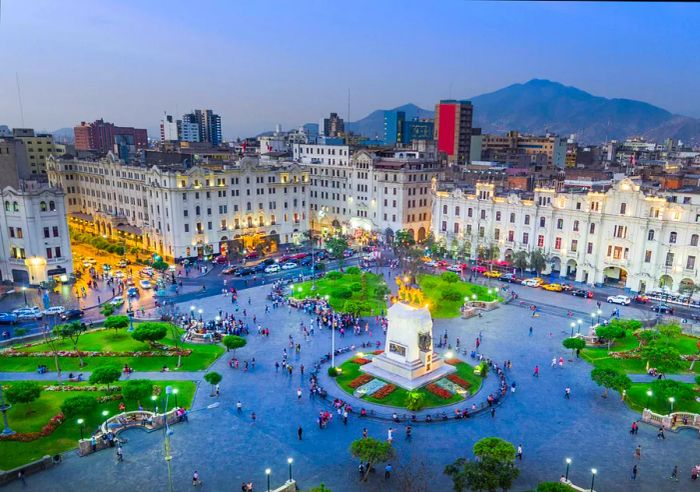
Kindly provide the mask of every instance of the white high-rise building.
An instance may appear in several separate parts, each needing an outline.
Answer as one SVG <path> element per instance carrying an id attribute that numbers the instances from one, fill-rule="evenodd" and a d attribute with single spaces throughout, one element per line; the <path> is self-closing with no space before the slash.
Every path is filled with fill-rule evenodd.
<path id="1" fill-rule="evenodd" d="M 163 118 L 160 123 L 161 138 L 161 142 L 175 141 L 179 140 L 178 131 L 178 124 L 172 115 L 165 114 Z"/>

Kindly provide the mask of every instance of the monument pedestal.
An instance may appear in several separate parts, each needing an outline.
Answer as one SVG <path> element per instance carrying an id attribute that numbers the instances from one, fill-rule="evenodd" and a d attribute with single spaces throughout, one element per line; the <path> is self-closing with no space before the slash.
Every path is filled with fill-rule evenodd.
<path id="1" fill-rule="evenodd" d="M 361 366 L 361 371 L 396 385 L 410 391 L 440 379 L 456 371 L 455 367 L 448 364 L 443 364 L 442 358 L 432 362 L 438 366 L 433 365 L 431 372 L 426 372 L 424 367 L 420 361 L 416 361 L 412 364 L 403 364 L 393 360 L 381 354 L 373 358 L 372 362 Z"/>

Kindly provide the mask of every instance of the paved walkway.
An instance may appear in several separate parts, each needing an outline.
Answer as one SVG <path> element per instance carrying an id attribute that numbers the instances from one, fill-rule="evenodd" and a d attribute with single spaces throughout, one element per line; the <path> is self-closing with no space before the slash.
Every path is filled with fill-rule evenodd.
<path id="1" fill-rule="evenodd" d="M 173 477 L 176 491 L 191 490 L 191 473 L 198 469 L 208 490 L 237 490 L 242 481 L 253 480 L 256 490 L 264 490 L 266 467 L 272 468 L 272 484 L 281 484 L 287 477 L 287 457 L 294 458 L 293 472 L 303 490 L 324 482 L 333 492 L 422 490 L 449 491 L 453 485 L 443 473 L 444 465 L 469 454 L 472 444 L 482 437 L 498 436 L 524 447 L 524 459 L 518 462 L 521 473 L 512 490 L 530 490 L 543 480 L 556 480 L 565 471 L 565 458 L 573 459 L 569 476 L 576 484 L 590 483 L 590 468 L 597 468 L 596 489 L 611 492 L 630 491 L 629 473 L 636 462 L 640 470 L 633 489 L 642 492 L 690 489 L 689 469 L 699 461 L 697 432 L 689 430 L 670 433 L 660 442 L 653 427 L 642 425 L 638 435 L 629 435 L 628 428 L 640 415 L 629 410 L 619 398 L 601 399 L 602 389 L 590 380 L 591 366 L 581 360 L 570 360 L 560 341 L 569 334 L 570 318 L 546 311 L 536 318 L 525 316 L 522 308 L 508 305 L 486 314 L 483 318 L 436 320 L 436 334 L 447 332 L 452 342 L 458 335 L 465 346 L 472 343 L 481 330 L 483 336 L 482 350 L 498 361 L 513 360 L 512 378 L 517 384 L 517 392 L 509 396 L 493 418 L 488 414 L 464 421 L 415 426 L 412 441 L 403 440 L 403 427 L 391 423 L 350 417 L 347 427 L 335 419 L 327 429 L 320 430 L 314 421 L 324 404 L 308 399 L 308 375 L 276 373 L 274 367 L 290 334 L 300 339 L 299 323 L 310 319 L 299 311 L 282 308 L 264 315 L 266 287 L 245 290 L 240 297 L 249 314 L 256 312 L 263 326 L 271 329 L 270 338 L 250 334 L 247 346 L 235 352 L 239 360 L 256 358 L 256 369 L 248 372 L 228 368 L 226 354 L 210 368 L 223 374 L 220 398 L 211 398 L 208 391 L 197 391 L 191 422 L 172 427 Z M 106 450 L 80 459 L 70 452 L 63 464 L 27 479 L 28 489 L 16 482 L 6 486 L 7 491 L 93 489 L 96 484 L 109 484 L 110 490 L 167 490 L 167 471 L 163 458 L 162 434 L 127 430 L 129 441 L 125 448 L 125 462 L 117 464 L 114 454 Z M 366 427 L 369 435 L 385 440 L 389 426 L 396 427 L 394 446 L 397 452 L 392 479 L 386 483 L 379 472 L 366 484 L 357 484 L 357 464 L 347 449 Z M 302 352 L 290 359 L 297 369 L 302 362 L 308 369 L 319 356 L 330 351 L 330 334 L 325 331 L 302 343 Z M 552 294 L 530 289 L 526 297 L 583 313 L 591 312 L 596 304 L 590 300 Z M 230 297 L 213 296 L 194 302 L 210 320 L 221 310 L 231 311 Z M 671 484 L 667 478 L 676 463 L 681 471 L 681 483 Z M 568 357 L 563 369 L 549 367 L 552 357 Z M 642 460 L 637 462 L 632 455 L 637 444 L 642 446 Z M 564 388 L 572 387 L 571 400 L 564 399 Z M 532 377 L 534 365 L 540 365 L 540 377 Z M 244 412 L 237 413 L 234 405 L 241 400 Z M 297 427 L 303 427 L 303 441 L 297 438 Z M 296 388 L 302 388 L 303 398 L 297 401 Z M 399 481 L 409 478 L 414 481 L 409 487 Z M 416 469 L 423 468 L 427 475 L 423 480 Z M 622 308 L 623 313 L 633 313 L 635 308 Z M 528 326 L 533 326 L 533 336 L 528 336 Z M 363 334 L 356 343 L 368 340 Z"/>
<path id="2" fill-rule="evenodd" d="M 120 380 L 122 382 L 131 379 L 171 380 L 201 380 L 206 371 L 186 371 L 180 372 L 176 371 L 162 372 L 140 372 L 136 371 L 127 377 L 122 376 Z M 59 381 L 55 372 L 50 372 L 43 374 L 39 374 L 35 372 L 0 372 L 0 381 L 32 380 L 39 381 Z M 68 372 L 63 372 L 60 381 L 68 383 Z M 89 372 L 82 372 L 84 382 L 88 381 L 91 373 Z M 74 374 L 79 374 L 75 370 Z"/>
<path id="3" fill-rule="evenodd" d="M 664 379 L 672 380 L 687 383 L 694 383 L 697 375 L 691 374 L 667 374 L 669 375 L 664 375 Z M 659 378 L 645 374 L 627 374 L 633 382 L 641 382 L 639 383 L 651 382 L 656 380 Z"/>

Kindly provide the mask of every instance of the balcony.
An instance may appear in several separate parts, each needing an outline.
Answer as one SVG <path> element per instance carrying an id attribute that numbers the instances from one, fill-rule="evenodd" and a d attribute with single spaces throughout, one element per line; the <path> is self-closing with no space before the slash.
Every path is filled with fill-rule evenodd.
<path id="1" fill-rule="evenodd" d="M 611 266 L 627 267 L 629 264 L 629 260 L 627 259 L 622 258 L 616 259 L 612 257 L 609 257 L 605 259 L 605 263 Z"/>

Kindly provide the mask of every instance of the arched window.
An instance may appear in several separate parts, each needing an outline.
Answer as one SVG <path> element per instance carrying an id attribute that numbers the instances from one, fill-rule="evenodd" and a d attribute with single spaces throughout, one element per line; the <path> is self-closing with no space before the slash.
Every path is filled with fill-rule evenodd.
<path id="1" fill-rule="evenodd" d="M 698 246 L 699 237 L 698 234 L 694 234 L 691 236 L 690 245 L 693 246 Z"/>
<path id="2" fill-rule="evenodd" d="M 19 206 L 18 202 L 14 201 L 13 204 L 13 211 L 15 212 L 19 212 Z"/>
<path id="3" fill-rule="evenodd" d="M 677 233 L 675 232 L 671 232 L 669 236 L 669 243 L 675 244 L 677 241 Z"/>
<path id="4" fill-rule="evenodd" d="M 42 212 L 46 212 L 47 210 L 47 205 L 45 201 L 41 201 L 40 204 L 40 211 Z"/>
<path id="5" fill-rule="evenodd" d="M 648 233 L 648 239 L 649 241 L 653 241 L 655 236 L 655 231 L 653 230 L 649 230 Z"/>
<path id="6" fill-rule="evenodd" d="M 54 201 L 50 201 L 49 204 L 49 210 L 53 212 L 54 211 L 56 211 L 55 203 Z"/>
<path id="7" fill-rule="evenodd" d="M 248 215 L 247 220 L 248 227 L 253 227 L 253 219 L 250 215 L 249 217 Z"/>
<path id="8" fill-rule="evenodd" d="M 258 221 L 258 225 L 262 227 L 263 225 L 264 227 L 264 216 L 262 215 L 260 215 Z"/>
<path id="9" fill-rule="evenodd" d="M 9 201 L 5 201 L 4 203 L 5 211 L 11 211 L 11 205 Z"/>

